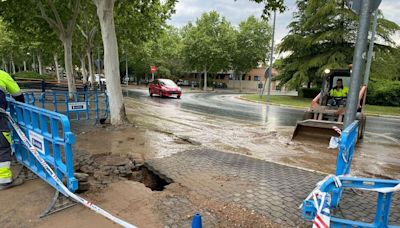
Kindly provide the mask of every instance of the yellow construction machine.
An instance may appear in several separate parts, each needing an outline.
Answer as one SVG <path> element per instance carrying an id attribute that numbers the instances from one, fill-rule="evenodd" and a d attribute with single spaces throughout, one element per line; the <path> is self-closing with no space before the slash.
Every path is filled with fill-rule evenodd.
<path id="1" fill-rule="evenodd" d="M 325 69 L 325 75 L 321 92 L 312 100 L 310 108 L 304 113 L 303 120 L 297 122 L 292 138 L 292 140 L 327 140 L 328 143 L 331 136 L 337 137 L 340 134 L 332 128 L 335 126 L 342 130 L 346 104 L 346 97 L 333 97 L 330 92 L 339 78 L 343 82 L 343 86 L 348 88 L 350 84 L 351 69 Z M 362 86 L 359 93 L 359 106 L 356 119 L 359 120 L 358 138 L 362 138 L 365 128 L 366 118 L 363 112 L 364 101 L 367 88 L 366 86 Z"/>

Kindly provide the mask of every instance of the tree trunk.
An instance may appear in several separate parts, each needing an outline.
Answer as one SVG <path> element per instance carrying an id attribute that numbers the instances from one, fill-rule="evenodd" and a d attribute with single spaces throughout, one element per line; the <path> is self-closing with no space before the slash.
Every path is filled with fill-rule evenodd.
<path id="1" fill-rule="evenodd" d="M 3 67 L 4 71 L 8 73 L 8 66 L 6 65 L 8 65 L 4 58 L 2 59 L 3 65 Z"/>
<path id="2" fill-rule="evenodd" d="M 11 73 L 13 74 L 17 73 L 16 72 L 14 61 L 12 56 L 11 55 L 10 61 Z"/>
<path id="3" fill-rule="evenodd" d="M 42 63 L 41 56 L 39 53 L 37 56 L 39 70 L 39 74 L 42 75 L 43 75 L 42 67 Z"/>
<path id="4" fill-rule="evenodd" d="M 207 71 L 205 68 L 204 73 L 204 88 L 203 88 L 205 92 L 207 89 Z"/>
<path id="5" fill-rule="evenodd" d="M 91 85 L 93 85 L 94 78 L 93 71 L 93 65 L 91 51 L 89 50 L 87 50 L 86 57 L 87 55 L 88 62 L 89 76 L 88 74 L 89 80 Z"/>
<path id="6" fill-rule="evenodd" d="M 242 74 L 243 73 L 239 72 L 239 92 L 242 92 Z"/>
<path id="7" fill-rule="evenodd" d="M 101 29 L 103 43 L 104 49 L 104 70 L 106 79 L 107 87 L 107 92 L 109 97 L 111 124 L 116 125 L 124 124 L 128 122 L 126 115 L 125 108 L 123 101 L 122 91 L 120 81 L 120 73 L 119 64 L 118 47 L 116 34 L 114 22 L 113 11 L 115 0 L 94 0 L 97 8 L 97 13 L 99 18 Z"/>
<path id="8" fill-rule="evenodd" d="M 58 55 L 55 53 L 53 56 L 55 67 L 56 74 L 57 78 L 57 82 L 60 83 L 61 81 L 61 79 L 59 69 L 58 59 Z"/>
<path id="9" fill-rule="evenodd" d="M 82 80 L 83 84 L 86 84 L 87 82 L 87 74 L 86 67 L 85 58 L 87 57 L 83 56 L 80 58 L 81 66 Z"/>
<path id="10" fill-rule="evenodd" d="M 27 71 L 27 67 L 25 59 L 23 62 L 24 69 L 23 67 L 24 71 Z"/>
<path id="11" fill-rule="evenodd" d="M 63 40 L 64 50 L 64 56 L 65 68 L 68 85 L 68 90 L 71 98 L 72 94 L 76 92 L 76 88 L 73 77 L 73 73 L 72 54 L 72 38 L 66 38 Z"/>

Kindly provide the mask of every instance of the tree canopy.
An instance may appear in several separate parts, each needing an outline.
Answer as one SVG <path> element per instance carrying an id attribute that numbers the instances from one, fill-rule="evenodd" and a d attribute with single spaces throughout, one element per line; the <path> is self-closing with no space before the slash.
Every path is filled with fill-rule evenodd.
<path id="1" fill-rule="evenodd" d="M 285 52 L 290 54 L 283 61 L 283 70 L 280 78 L 282 83 L 288 83 L 292 88 L 296 88 L 304 84 L 318 84 L 321 80 L 323 74 L 323 70 L 327 68 L 345 68 L 351 63 L 358 24 L 358 18 L 356 14 L 346 7 L 344 0 L 297 0 L 298 11 L 294 15 L 293 20 L 289 26 L 289 33 L 283 40 L 278 49 L 281 53 Z M 375 46 L 379 49 L 388 48 L 395 43 L 392 39 L 394 33 L 399 31 L 400 27 L 395 23 L 385 19 L 381 16 L 378 22 L 377 36 L 380 43 Z"/>
<path id="2" fill-rule="evenodd" d="M 197 20 L 195 25 L 189 24 L 185 27 L 183 55 L 188 68 L 199 71 L 212 72 L 217 72 L 221 70 L 229 70 L 231 59 L 230 51 L 233 50 L 234 44 L 234 38 L 235 34 L 233 29 L 229 22 L 224 18 L 220 16 L 217 12 L 213 11 L 209 13 L 205 13 Z"/>
<path id="3" fill-rule="evenodd" d="M 231 65 L 232 69 L 238 72 L 247 72 L 261 64 L 265 63 L 269 50 L 269 45 L 271 41 L 271 29 L 266 21 L 258 19 L 253 16 L 251 16 L 244 21 L 239 24 L 239 29 L 236 33 L 235 42 L 235 48 L 231 52 L 232 57 L 232 61 Z"/>

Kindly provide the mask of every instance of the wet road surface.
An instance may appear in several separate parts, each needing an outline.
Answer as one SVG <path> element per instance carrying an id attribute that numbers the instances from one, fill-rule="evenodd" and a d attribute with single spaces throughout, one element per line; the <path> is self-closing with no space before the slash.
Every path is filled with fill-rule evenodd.
<path id="1" fill-rule="evenodd" d="M 334 173 L 337 150 L 327 149 L 328 142 L 299 142 L 290 140 L 297 121 L 302 119 L 303 110 L 299 110 L 276 106 L 270 106 L 244 101 L 237 99 L 238 94 L 214 93 L 185 93 L 181 99 L 169 98 L 149 97 L 147 90 L 124 91 L 128 116 L 138 125 L 149 130 L 146 137 L 150 139 L 149 143 L 156 153 L 155 157 L 163 157 L 189 149 L 196 149 L 200 147 L 215 149 L 227 152 L 243 154 L 265 160 L 328 173 Z M 365 137 L 357 146 L 352 170 L 353 175 L 391 178 L 400 179 L 400 119 L 388 118 L 368 117 Z"/>
<path id="2" fill-rule="evenodd" d="M 304 110 L 287 108 L 278 106 L 268 106 L 264 104 L 258 104 L 240 100 L 236 98 L 239 94 L 204 93 L 192 93 L 184 94 L 181 99 L 167 98 L 160 99 L 159 97 L 149 97 L 146 90 L 132 90 L 125 92 L 125 97 L 126 96 L 150 103 L 178 107 L 182 109 L 216 115 L 224 117 L 235 118 L 240 120 L 251 121 L 270 126 L 295 126 L 297 121 L 303 119 Z M 400 140 L 400 118 L 393 118 L 377 117 L 367 116 L 366 132 L 374 134 L 380 134 Z"/>

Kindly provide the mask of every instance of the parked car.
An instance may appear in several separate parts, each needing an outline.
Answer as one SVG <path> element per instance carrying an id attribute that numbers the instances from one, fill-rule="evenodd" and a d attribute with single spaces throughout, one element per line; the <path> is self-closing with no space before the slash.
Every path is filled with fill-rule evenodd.
<path id="1" fill-rule="evenodd" d="M 172 95 L 176 95 L 178 99 L 181 97 L 182 93 L 182 91 L 180 87 L 170 79 L 156 79 L 150 83 L 149 88 L 149 92 L 150 96 L 153 96 L 153 94 L 157 94 L 161 97 L 168 97 Z"/>

